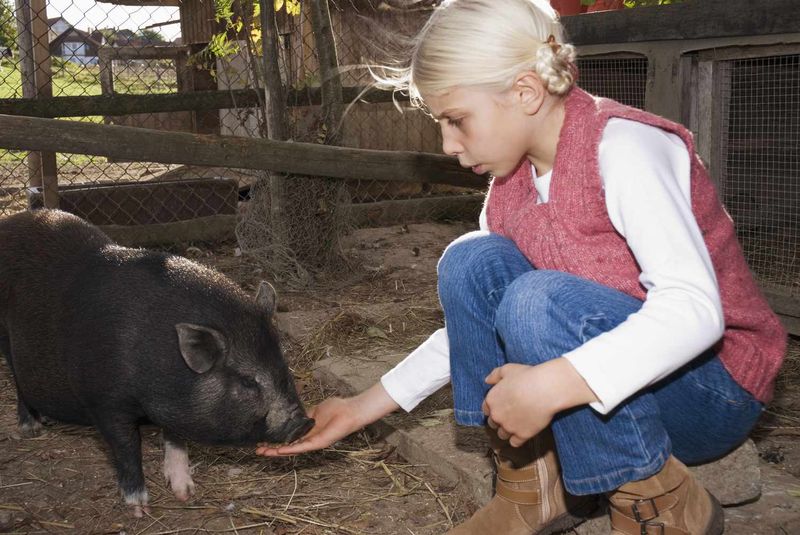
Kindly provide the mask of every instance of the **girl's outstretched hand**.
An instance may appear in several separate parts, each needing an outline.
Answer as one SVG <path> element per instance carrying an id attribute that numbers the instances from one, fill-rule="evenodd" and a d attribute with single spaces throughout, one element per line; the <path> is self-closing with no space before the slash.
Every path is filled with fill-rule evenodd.
<path id="1" fill-rule="evenodd" d="M 308 410 L 308 416 L 315 420 L 315 425 L 306 435 L 292 444 L 279 446 L 259 444 L 256 450 L 256 454 L 269 457 L 294 455 L 324 448 L 329 446 L 356 431 L 399 408 L 379 382 L 357 396 L 347 398 L 330 398 Z"/>
<path id="2" fill-rule="evenodd" d="M 496 429 L 500 438 L 509 440 L 512 446 L 518 447 L 547 427 L 556 413 L 572 407 L 589 403 L 598 399 L 583 379 L 566 359 L 558 358 L 535 366 L 516 364 L 508 364 L 494 369 L 486 378 L 486 382 L 493 386 L 487 394 L 483 404 L 483 411 L 487 416 L 488 424 Z"/>
<path id="3" fill-rule="evenodd" d="M 294 455 L 327 447 L 357 430 L 361 427 L 352 398 L 329 398 L 318 405 L 308 410 L 308 416 L 315 420 L 315 424 L 309 432 L 300 439 L 289 445 L 283 445 L 278 447 L 259 445 L 256 450 L 257 455 L 272 456 Z"/>

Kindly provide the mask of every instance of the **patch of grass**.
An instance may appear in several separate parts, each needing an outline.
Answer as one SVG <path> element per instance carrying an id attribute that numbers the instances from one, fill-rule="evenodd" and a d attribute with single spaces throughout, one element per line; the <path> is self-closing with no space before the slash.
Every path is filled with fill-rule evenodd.
<path id="1" fill-rule="evenodd" d="M 0 163 L 19 163 L 23 162 L 28 152 L 22 151 L 16 151 L 4 149 L 0 149 Z"/>
<path id="2" fill-rule="evenodd" d="M 85 66 L 66 61 L 54 61 L 52 70 L 53 96 L 89 96 L 101 94 L 101 88 L 99 78 L 99 66 Z"/>
<path id="3" fill-rule="evenodd" d="M 22 98 L 22 87 L 20 73 L 14 61 L 5 60 L 0 60 L 0 98 Z"/>
<path id="4" fill-rule="evenodd" d="M 98 66 L 81 66 L 68 62 L 54 61 L 52 71 L 53 96 L 76 96 L 101 95 Z M 0 98 L 23 98 L 21 73 L 17 62 L 5 60 L 0 63 Z"/>
<path id="5" fill-rule="evenodd" d="M 71 96 L 93 96 L 102 94 L 99 78 L 99 66 L 80 65 L 53 57 L 52 67 L 53 71 L 52 85 L 54 97 Z M 177 88 L 174 72 L 170 72 L 168 66 L 157 66 L 153 68 L 145 67 L 134 69 L 122 69 L 115 81 L 117 92 L 143 94 L 176 92 Z M 0 98 L 22 98 L 22 81 L 18 62 L 5 59 L 0 61 Z M 58 154 L 59 163 L 69 162 L 77 165 L 93 163 L 104 163 L 105 159 L 91 156 Z M 0 149 L 0 163 L 19 163 L 23 162 L 27 152 Z M 60 118 L 66 120 L 103 124 L 103 116 L 78 117 Z"/>
<path id="6" fill-rule="evenodd" d="M 174 72 L 169 68 L 165 68 L 161 66 L 153 67 L 129 67 L 122 69 L 115 74 L 114 86 L 117 93 L 124 94 L 160 94 L 173 93 L 177 91 L 177 80 Z"/>
<path id="7" fill-rule="evenodd" d="M 156 65 L 133 66 L 116 69 L 114 83 L 116 92 L 122 94 L 161 94 L 177 92 L 177 82 L 174 70 L 171 65 L 154 64 Z M 100 68 L 96 65 L 81 65 L 53 58 L 52 73 L 53 96 L 91 96 L 102 95 L 99 76 Z M 19 65 L 16 61 L 2 60 L 0 64 L 0 98 L 22 98 L 22 83 Z"/>

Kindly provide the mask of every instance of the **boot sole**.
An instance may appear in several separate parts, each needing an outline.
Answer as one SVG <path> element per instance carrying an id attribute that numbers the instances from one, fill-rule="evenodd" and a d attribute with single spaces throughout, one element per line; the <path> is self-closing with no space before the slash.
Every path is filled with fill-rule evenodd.
<path id="1" fill-rule="evenodd" d="M 535 532 L 533 535 L 552 535 L 562 533 L 575 527 L 589 519 L 589 516 L 597 510 L 599 503 L 597 499 L 590 499 L 571 510 L 557 517 L 540 530 Z"/>
<path id="2" fill-rule="evenodd" d="M 712 505 L 712 517 L 705 532 L 706 535 L 720 535 L 724 533 L 724 511 L 721 505 L 715 497 L 709 493 Z"/>

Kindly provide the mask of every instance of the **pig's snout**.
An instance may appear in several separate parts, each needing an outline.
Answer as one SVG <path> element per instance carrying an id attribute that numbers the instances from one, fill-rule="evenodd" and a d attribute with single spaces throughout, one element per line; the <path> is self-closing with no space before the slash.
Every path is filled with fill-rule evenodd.
<path id="1" fill-rule="evenodd" d="M 288 443 L 293 441 L 303 436 L 313 427 L 315 422 L 313 419 L 309 418 L 303 414 L 298 415 L 289 419 L 285 424 L 281 434 L 285 436 L 284 441 Z"/>

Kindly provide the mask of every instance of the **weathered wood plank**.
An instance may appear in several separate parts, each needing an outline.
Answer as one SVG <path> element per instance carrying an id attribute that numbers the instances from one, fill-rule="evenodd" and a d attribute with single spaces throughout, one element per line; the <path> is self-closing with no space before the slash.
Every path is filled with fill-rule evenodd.
<path id="1" fill-rule="evenodd" d="M 690 0 L 677 4 L 585 14 L 562 18 L 570 42 L 579 45 L 686 39 L 696 39 L 796 33 L 800 30 L 800 11 L 797 0 Z"/>
<path id="2" fill-rule="evenodd" d="M 199 217 L 191 220 L 177 221 L 168 223 L 137 225 L 98 225 L 96 226 L 119 244 L 134 247 L 142 247 L 184 242 L 213 242 L 235 238 L 235 230 L 238 216 L 229 214 L 218 214 L 210 216 Z"/>
<path id="3" fill-rule="evenodd" d="M 344 208 L 351 223 L 356 227 L 374 227 L 421 221 L 442 220 L 458 220 L 477 221 L 483 204 L 484 194 L 471 194 L 469 195 L 455 195 L 409 199 L 381 201 L 346 205 Z"/>
<path id="4" fill-rule="evenodd" d="M 25 98 L 52 98 L 52 72 L 49 48 L 46 2 L 42 0 L 17 0 L 17 5 L 20 57 L 20 66 L 22 78 L 22 93 Z M 45 187 L 47 207 L 57 206 L 57 172 L 56 155 L 51 152 L 32 152 L 26 156 L 29 180 L 32 185 Z"/>
<path id="5" fill-rule="evenodd" d="M 800 298 L 790 295 L 788 289 L 773 285 L 762 285 L 762 291 L 775 312 L 800 319 Z"/>
<path id="6" fill-rule="evenodd" d="M 330 145 L 338 145 L 341 138 L 340 128 L 342 124 L 341 120 L 344 108 L 341 78 L 339 70 L 339 63 L 329 10 L 327 1 L 315 0 L 310 3 L 310 12 L 314 39 L 319 60 L 319 70 L 321 79 L 322 99 L 322 107 L 321 112 L 326 130 L 324 143 Z"/>
<path id="7" fill-rule="evenodd" d="M 261 169 L 294 174 L 350 179 L 418 182 L 447 184 L 466 187 L 484 188 L 488 178 L 475 175 L 459 166 L 456 159 L 440 155 L 412 152 L 368 150 L 329 146 L 308 143 L 288 142 L 249 138 L 172 132 L 41 118 L 0 115 L 0 147 L 15 150 L 42 150 L 103 156 L 127 160 Z"/>
<path id="8" fill-rule="evenodd" d="M 60 190 L 60 208 L 76 215 L 95 225 L 119 225 L 124 226 L 147 225 L 187 221 L 202 217 L 223 214 L 236 216 L 238 196 L 238 181 L 230 178 L 194 178 L 186 180 L 170 181 L 143 181 L 137 182 L 119 181 L 109 184 L 96 184 L 88 183 L 64 185 Z M 29 208 L 42 208 L 42 194 L 39 188 L 30 188 L 28 192 Z"/>
<path id="9" fill-rule="evenodd" d="M 263 108 L 266 137 L 274 141 L 284 141 L 289 139 L 289 127 L 288 108 L 284 105 L 285 93 L 279 62 L 280 54 L 279 35 L 275 13 L 270 0 L 259 0 L 261 8 L 260 17 L 262 32 L 263 60 L 263 72 L 262 83 L 264 87 L 264 104 Z M 292 246 L 290 228 L 288 223 L 292 208 L 289 200 L 290 180 L 285 174 L 272 172 L 268 174 L 269 194 L 269 217 L 272 243 L 280 247 Z M 275 261 L 279 270 L 287 268 L 284 258 L 276 256 Z"/>
<path id="10" fill-rule="evenodd" d="M 93 115 L 114 116 L 131 114 L 255 107 L 259 105 L 258 90 L 249 89 L 218 91 L 201 91 L 171 94 L 78 96 L 31 99 L 0 99 L 0 114 L 39 117 L 77 117 Z M 289 90 L 287 100 L 290 106 L 320 105 L 322 101 L 320 88 L 310 88 L 301 90 Z M 371 90 L 362 96 L 361 100 L 372 103 L 392 102 L 392 92 Z M 343 92 L 344 101 L 350 102 L 358 98 L 365 88 L 358 87 L 344 87 Z M 397 101 L 408 101 L 408 97 L 397 94 Z"/>
<path id="11" fill-rule="evenodd" d="M 99 225 L 98 227 L 118 243 L 135 247 L 184 242 L 200 242 L 205 241 L 212 242 L 234 238 L 237 219 L 237 215 L 220 214 L 188 220 L 159 224 L 137 225 L 124 226 L 120 225 Z"/>
<path id="12" fill-rule="evenodd" d="M 786 331 L 796 336 L 800 336 L 800 318 L 794 316 L 790 316 L 778 313 L 778 315 Z"/>
<path id="13" fill-rule="evenodd" d="M 779 316 L 784 326 L 789 333 L 796 335 L 800 335 L 800 298 L 796 295 L 792 295 L 789 288 L 776 285 L 766 284 L 760 284 L 763 293 L 772 308 Z"/>

